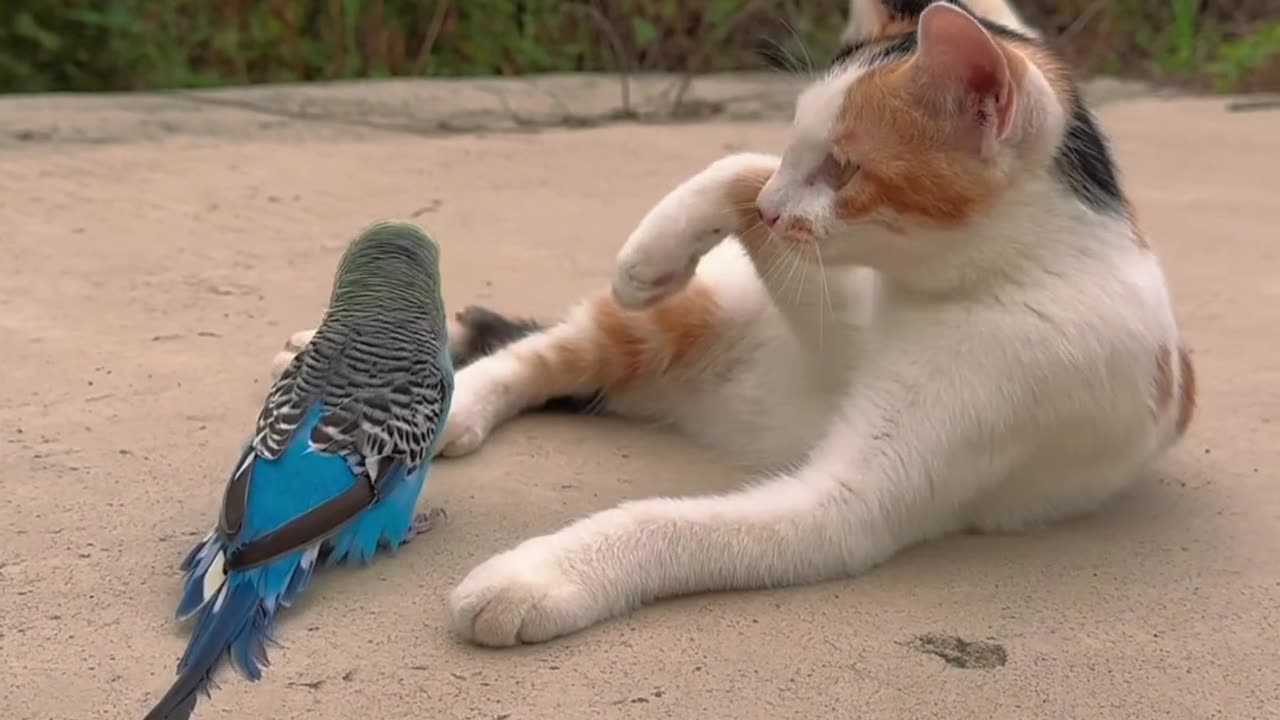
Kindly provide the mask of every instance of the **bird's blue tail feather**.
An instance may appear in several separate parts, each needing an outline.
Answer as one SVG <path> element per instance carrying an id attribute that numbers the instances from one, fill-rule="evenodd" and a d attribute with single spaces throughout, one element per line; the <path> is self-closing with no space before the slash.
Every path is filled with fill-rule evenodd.
<path id="1" fill-rule="evenodd" d="M 266 649 L 278 607 L 289 605 L 308 584 L 317 561 L 318 545 L 280 558 L 266 565 L 226 576 L 220 587 L 208 587 L 210 570 L 219 578 L 226 548 L 215 534 L 201 543 L 192 553 L 179 613 L 182 617 L 198 613 L 198 619 L 187 648 L 178 665 L 178 678 L 145 720 L 186 720 L 194 709 L 198 694 L 208 694 L 216 672 L 225 657 L 240 675 L 252 681 L 260 680 L 263 668 L 269 665 Z"/>
<path id="2" fill-rule="evenodd" d="M 394 550 L 405 541 L 413 521 L 414 509 L 428 471 L 425 465 L 409 475 L 402 466 L 393 469 L 383 481 L 380 500 L 327 539 L 254 568 L 226 573 L 225 562 L 230 549 L 216 531 L 197 543 L 181 563 L 186 583 L 176 613 L 179 618 L 199 617 L 185 653 L 179 663 L 177 680 L 145 720 L 186 720 L 194 710 L 198 694 L 209 692 L 216 671 L 225 657 L 246 680 L 257 681 L 268 663 L 266 648 L 278 608 L 290 606 L 307 587 L 322 550 L 328 550 L 327 564 L 370 562 L 381 544 Z M 318 411 L 313 410 L 283 455 L 273 462 L 255 458 L 240 543 L 272 530 L 349 488 L 355 479 L 342 457 L 311 451 L 306 430 L 318 419 Z"/>
<path id="3" fill-rule="evenodd" d="M 199 625 L 179 666 L 179 675 L 168 691 L 143 720 L 187 720 L 193 712 L 199 693 L 208 694 L 215 673 L 224 655 L 259 648 L 269 629 L 271 613 L 263 611 L 260 600 L 253 586 L 247 582 L 224 585 L 225 594 L 206 606 L 200 616 Z"/>

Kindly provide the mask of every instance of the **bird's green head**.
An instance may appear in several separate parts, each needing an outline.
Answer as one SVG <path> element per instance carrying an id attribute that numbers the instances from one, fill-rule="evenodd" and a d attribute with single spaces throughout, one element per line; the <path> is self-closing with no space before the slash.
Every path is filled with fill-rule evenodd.
<path id="1" fill-rule="evenodd" d="M 384 219 L 369 226 L 349 246 L 339 263 L 334 285 L 334 300 L 345 291 L 352 290 L 363 292 L 372 287 L 400 287 L 424 290 L 437 299 L 440 294 L 440 246 L 414 223 Z"/>

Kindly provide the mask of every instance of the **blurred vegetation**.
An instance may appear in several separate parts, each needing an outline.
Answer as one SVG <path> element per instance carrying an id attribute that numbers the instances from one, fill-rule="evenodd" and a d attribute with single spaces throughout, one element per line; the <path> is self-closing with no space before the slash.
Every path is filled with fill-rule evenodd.
<path id="1" fill-rule="evenodd" d="M 830 56 L 844 23 L 849 0 L 109 0 L 0 0 L 0 92 L 127 90 L 368 77 L 490 75 L 599 70 L 699 72 L 772 66 L 801 70 Z M 1019 0 L 1018 9 L 1038 25 L 1082 71 L 1151 78 L 1223 91 L 1280 89 L 1280 23 L 1273 0 Z"/>

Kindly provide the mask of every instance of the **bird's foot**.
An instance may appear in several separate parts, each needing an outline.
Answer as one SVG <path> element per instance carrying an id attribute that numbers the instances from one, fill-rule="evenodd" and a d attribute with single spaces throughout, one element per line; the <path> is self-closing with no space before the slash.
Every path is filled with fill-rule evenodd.
<path id="1" fill-rule="evenodd" d="M 441 507 L 429 507 L 426 512 L 416 513 L 403 542 L 406 543 L 418 536 L 427 533 L 439 524 L 447 520 L 447 512 Z"/>

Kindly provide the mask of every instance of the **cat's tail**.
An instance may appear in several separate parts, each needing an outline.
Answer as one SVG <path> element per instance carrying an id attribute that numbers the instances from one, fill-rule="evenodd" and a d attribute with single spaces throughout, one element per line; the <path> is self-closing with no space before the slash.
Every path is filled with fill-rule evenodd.
<path id="1" fill-rule="evenodd" d="M 454 315 L 455 324 L 449 328 L 449 342 L 452 361 L 456 369 L 461 369 L 479 359 L 492 354 L 525 337 L 545 331 L 548 325 L 536 319 L 505 316 L 482 306 L 470 305 Z M 533 410 L 578 414 L 589 413 L 602 406 L 599 392 L 582 396 L 570 395 L 554 397 Z"/>

